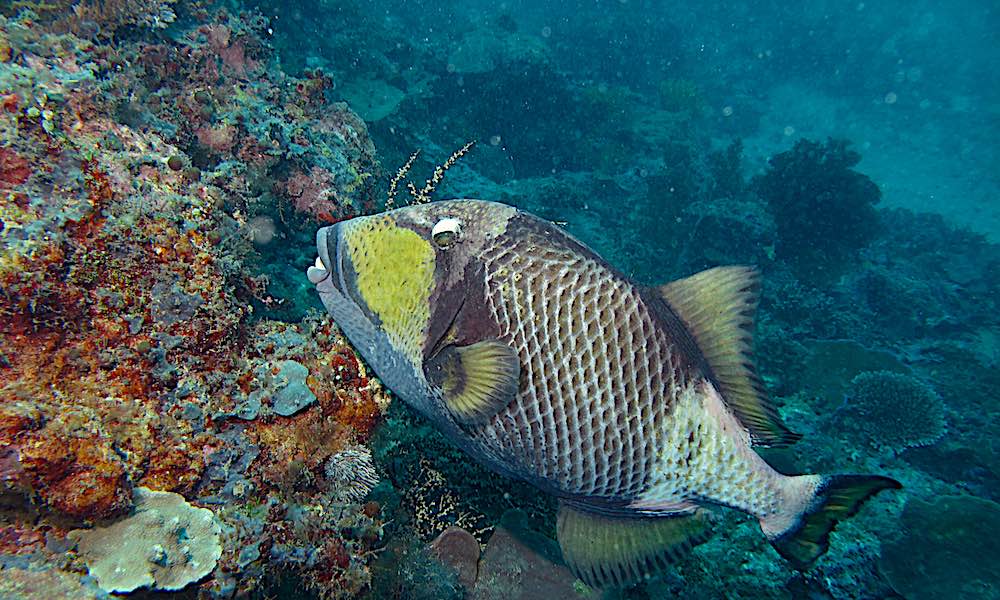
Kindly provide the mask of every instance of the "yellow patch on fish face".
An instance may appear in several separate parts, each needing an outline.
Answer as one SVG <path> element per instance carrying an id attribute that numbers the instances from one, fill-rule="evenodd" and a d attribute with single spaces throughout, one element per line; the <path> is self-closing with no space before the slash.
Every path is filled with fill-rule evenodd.
<path id="1" fill-rule="evenodd" d="M 398 226 L 392 217 L 385 215 L 353 220 L 344 232 L 344 238 L 356 276 L 357 289 L 370 310 L 380 318 L 382 328 L 393 345 L 416 365 L 422 359 L 421 347 L 430 317 L 429 299 L 434 285 L 435 251 L 431 244 L 414 231 Z"/>

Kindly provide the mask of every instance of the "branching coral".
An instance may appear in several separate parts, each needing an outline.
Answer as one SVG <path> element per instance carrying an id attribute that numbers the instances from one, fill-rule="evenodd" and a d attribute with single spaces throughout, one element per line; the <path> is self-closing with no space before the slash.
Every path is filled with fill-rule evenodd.
<path id="1" fill-rule="evenodd" d="M 771 157 L 769 171 L 753 179 L 753 187 L 770 208 L 777 227 L 776 257 L 788 262 L 799 275 L 811 281 L 826 281 L 840 274 L 856 256 L 859 249 L 871 241 L 880 227 L 874 207 L 882 195 L 875 183 L 866 176 L 853 170 L 862 157 L 858 153 L 848 149 L 849 141 L 829 139 L 825 144 L 803 139 L 798 141 L 792 150 Z"/>
<path id="2" fill-rule="evenodd" d="M 914 377 L 887 371 L 868 371 L 860 374 L 853 379 L 846 404 L 838 413 L 847 427 L 869 444 L 895 452 L 912 447 L 929 445 L 941 438 L 945 431 L 945 414 L 943 402 L 934 390 Z"/>

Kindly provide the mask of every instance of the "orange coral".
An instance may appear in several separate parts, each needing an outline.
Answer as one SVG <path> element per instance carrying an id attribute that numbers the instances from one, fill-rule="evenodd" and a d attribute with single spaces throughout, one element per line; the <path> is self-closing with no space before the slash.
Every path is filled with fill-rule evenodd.
<path id="1" fill-rule="evenodd" d="M 270 422 L 260 424 L 251 432 L 262 449 L 262 471 L 266 479 L 281 486 L 286 486 L 301 478 L 303 472 L 318 470 L 330 456 L 347 445 L 351 438 L 352 432 L 348 427 L 332 419 L 325 418 L 318 410 L 307 410 L 293 417 L 276 419 Z M 298 472 L 292 473 L 292 468 Z"/>
<path id="2" fill-rule="evenodd" d="M 360 441 L 366 441 L 371 435 L 373 429 L 378 423 L 381 416 L 381 412 L 379 407 L 368 390 L 362 390 L 356 394 L 351 394 L 339 389 L 336 392 L 337 403 L 333 413 L 333 420 L 348 426 L 356 432 Z"/>
<path id="3" fill-rule="evenodd" d="M 169 491 L 185 495 L 191 492 L 200 479 L 205 467 L 204 461 L 199 445 L 185 445 L 172 447 L 160 447 L 149 457 L 149 465 L 141 482 L 143 486 L 155 490 Z"/>
<path id="4" fill-rule="evenodd" d="M 46 428 L 27 443 L 19 447 L 20 460 L 32 489 L 49 507 L 66 516 L 83 519 L 98 519 L 110 517 L 121 513 L 131 505 L 131 489 L 128 483 L 124 466 L 108 441 L 95 438 L 72 438 L 67 440 L 61 433 Z"/>
<path id="5" fill-rule="evenodd" d="M 372 392 L 372 385 L 367 376 L 363 374 L 361 366 L 352 350 L 345 346 L 336 346 L 324 361 L 310 369 L 316 375 L 311 375 L 307 381 L 319 399 L 325 415 L 338 422 L 350 427 L 356 434 L 359 442 L 367 440 L 380 419 L 382 411 Z"/>

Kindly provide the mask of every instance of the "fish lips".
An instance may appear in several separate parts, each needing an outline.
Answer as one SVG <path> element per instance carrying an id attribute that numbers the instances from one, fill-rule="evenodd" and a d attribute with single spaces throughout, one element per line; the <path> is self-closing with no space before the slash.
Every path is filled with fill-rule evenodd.
<path id="1" fill-rule="evenodd" d="M 354 284 L 354 272 L 347 254 L 341 228 L 343 224 L 339 223 L 334 225 L 322 228 L 317 233 L 317 247 L 318 257 L 315 265 L 307 269 L 307 277 L 315 286 L 324 306 L 348 339 L 365 356 L 382 349 L 387 342 L 377 320 L 364 303 L 359 301 L 358 293 Z"/>

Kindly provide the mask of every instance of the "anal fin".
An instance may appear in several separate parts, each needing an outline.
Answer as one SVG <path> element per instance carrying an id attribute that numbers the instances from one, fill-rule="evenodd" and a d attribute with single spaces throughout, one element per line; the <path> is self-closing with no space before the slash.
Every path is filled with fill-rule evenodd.
<path id="1" fill-rule="evenodd" d="M 712 521 L 710 510 L 700 509 L 667 517 L 619 517 L 594 513 L 561 503 L 557 517 L 557 536 L 565 563 L 577 577 L 591 587 L 622 586 L 638 582 L 660 571 L 684 552 L 708 538 Z"/>

